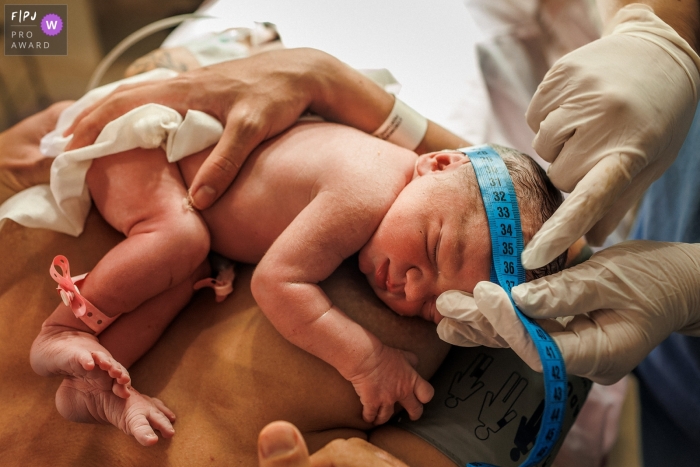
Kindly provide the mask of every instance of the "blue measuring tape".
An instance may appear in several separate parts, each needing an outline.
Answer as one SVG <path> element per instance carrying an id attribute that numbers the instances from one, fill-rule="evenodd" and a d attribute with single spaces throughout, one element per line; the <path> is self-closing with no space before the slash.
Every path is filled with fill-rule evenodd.
<path id="1" fill-rule="evenodd" d="M 516 312 L 535 344 L 542 362 L 545 394 L 545 405 L 538 434 L 533 447 L 521 467 L 535 466 L 548 455 L 557 441 L 561 432 L 565 411 L 565 404 L 567 392 L 567 380 L 563 358 L 555 342 L 536 322 L 522 313 L 516 306 L 511 297 L 511 289 L 517 285 L 525 282 L 525 272 L 520 259 L 524 245 L 516 195 L 510 175 L 500 155 L 488 145 L 458 149 L 470 158 L 480 189 L 488 221 L 491 239 L 492 253 L 491 281 L 501 286 L 507 293 Z M 494 467 L 490 463 L 468 463 L 467 467 Z"/>

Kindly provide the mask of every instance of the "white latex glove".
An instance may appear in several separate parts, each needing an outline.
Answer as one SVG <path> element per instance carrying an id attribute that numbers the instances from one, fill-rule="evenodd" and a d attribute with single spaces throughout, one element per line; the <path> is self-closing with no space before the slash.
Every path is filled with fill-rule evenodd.
<path id="1" fill-rule="evenodd" d="M 631 371 L 656 346 L 675 331 L 700 337 L 700 244 L 667 243 L 646 241 L 633 241 L 622 243 L 601 251 L 584 263 L 556 274 L 514 287 L 511 292 L 514 300 L 522 312 L 536 319 L 575 316 L 556 332 L 550 320 L 549 333 L 561 350 L 568 373 L 586 377 L 601 384 L 612 384 Z M 533 369 L 541 372 L 541 363 L 533 343 L 518 320 L 504 290 L 494 284 L 482 282 L 475 287 L 473 303 L 499 336 Z M 462 298 L 461 309 L 469 306 Z M 441 313 L 452 313 L 440 308 Z"/>
<path id="2" fill-rule="evenodd" d="M 485 346 L 495 348 L 510 348 L 512 342 L 526 342 L 531 345 L 527 332 L 515 312 L 506 293 L 499 285 L 486 281 L 481 281 L 475 286 L 473 295 L 466 292 L 455 290 L 446 291 L 439 296 L 436 302 L 436 306 L 440 314 L 444 317 L 437 326 L 437 333 L 442 340 L 451 344 L 463 347 Z M 540 320 L 538 324 L 549 333 L 563 330 L 563 325 L 555 320 Z M 532 346 L 522 352 L 527 355 L 537 354 L 536 348 Z"/>
<path id="3" fill-rule="evenodd" d="M 608 27 L 613 29 L 609 34 L 562 57 L 549 71 L 535 94 L 526 113 L 528 124 L 537 133 L 532 146 L 542 158 L 552 163 L 547 172 L 556 187 L 571 194 L 529 243 L 522 256 L 523 265 L 528 269 L 535 269 L 548 263 L 586 233 L 589 243 L 599 246 L 646 189 L 673 162 L 690 127 L 698 100 L 700 59 L 684 39 L 656 16 L 647 5 L 634 4 L 620 9 Z"/>

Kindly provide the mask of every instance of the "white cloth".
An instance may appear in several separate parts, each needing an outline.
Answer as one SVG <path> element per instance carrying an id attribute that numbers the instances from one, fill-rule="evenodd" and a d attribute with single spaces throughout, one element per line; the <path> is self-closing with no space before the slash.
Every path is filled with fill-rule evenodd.
<path id="1" fill-rule="evenodd" d="M 150 72 L 103 86 L 91 91 L 65 110 L 59 118 L 56 128 L 42 139 L 41 150 L 44 155 L 55 158 L 51 168 L 50 184 L 37 185 L 14 195 L 0 206 L 0 223 L 10 219 L 27 227 L 49 229 L 76 236 L 81 234 L 92 202 L 84 179 L 93 159 L 137 148 L 163 148 L 169 161 L 176 162 L 184 157 L 202 150 L 216 143 L 222 134 L 223 128 L 219 121 L 203 112 L 189 110 L 184 119 L 176 110 L 157 104 L 148 104 L 135 109 L 106 125 L 93 145 L 65 152 L 63 151 L 73 136 L 63 137 L 63 133 L 83 109 L 111 92 L 120 85 L 147 80 L 168 79 L 178 74 L 170 70 L 157 69 Z"/>

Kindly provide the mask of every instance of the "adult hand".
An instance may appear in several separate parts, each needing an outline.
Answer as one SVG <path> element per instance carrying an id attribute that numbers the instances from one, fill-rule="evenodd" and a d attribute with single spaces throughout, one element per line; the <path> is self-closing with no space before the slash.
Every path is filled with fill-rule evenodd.
<path id="1" fill-rule="evenodd" d="M 183 115 L 190 109 L 201 110 L 214 116 L 225 125 L 222 137 L 194 178 L 190 192 L 195 207 L 201 210 L 210 206 L 228 187 L 251 151 L 263 141 L 278 134 L 293 124 L 304 111 L 310 110 L 331 120 L 345 123 L 367 132 L 374 131 L 381 123 L 393 104 L 393 98 L 368 79 L 326 54 L 312 49 L 286 49 L 260 53 L 247 58 L 225 62 L 183 73 L 172 79 L 121 86 L 111 94 L 83 111 L 66 132 L 75 134 L 67 150 L 92 144 L 106 124 L 132 109 L 147 103 L 159 103 L 174 109 Z"/>
<path id="2" fill-rule="evenodd" d="M 47 109 L 23 120 L 14 126 L 0 134 L 0 184 L 4 185 L 14 193 L 38 184 L 49 183 L 50 169 L 53 159 L 44 156 L 40 153 L 39 146 L 41 138 L 55 127 L 59 115 L 71 102 L 65 101 L 54 104 Z"/>
<path id="3" fill-rule="evenodd" d="M 337 439 L 331 442 L 313 455 L 309 456 L 307 447 L 299 430 L 289 422 L 277 421 L 266 426 L 259 435 L 258 444 L 259 467 L 409 467 L 386 452 L 371 444 L 358 438 L 352 438 L 348 440 Z"/>
<path id="4" fill-rule="evenodd" d="M 550 334 L 560 348 L 568 373 L 586 377 L 603 384 L 612 384 L 631 371 L 655 347 L 674 331 L 700 337 L 700 245 L 643 241 L 623 242 L 601 251 L 582 264 L 555 274 L 512 288 L 512 298 L 523 313 L 537 320 L 573 316 L 568 322 L 548 321 Z M 501 338 L 533 369 L 541 372 L 541 363 L 534 345 L 516 316 L 505 291 L 494 284 L 483 282 L 475 288 L 472 303 L 462 303 L 462 307 L 477 308 Z"/>
<path id="5" fill-rule="evenodd" d="M 547 172 L 556 187 L 571 194 L 529 243 L 522 256 L 523 265 L 528 269 L 535 269 L 548 263 L 584 234 L 591 244 L 600 244 L 644 192 L 673 162 L 690 127 L 698 100 L 700 60 L 688 43 L 644 5 L 635 4 L 621 9 L 612 21 L 610 34 L 563 57 L 548 72 L 532 100 L 526 115 L 529 126 L 536 132 L 533 147 L 541 157 L 552 164 Z"/>

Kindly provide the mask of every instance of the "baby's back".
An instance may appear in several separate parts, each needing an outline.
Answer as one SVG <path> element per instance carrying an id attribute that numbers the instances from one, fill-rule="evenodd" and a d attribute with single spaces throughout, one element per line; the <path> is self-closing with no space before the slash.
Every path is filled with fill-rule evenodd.
<path id="1" fill-rule="evenodd" d="M 332 123 L 301 123 L 281 135 L 259 146 L 249 157 L 231 186 L 212 207 L 201 212 L 210 230 L 212 249 L 236 261 L 257 263 L 274 241 L 309 203 L 321 192 L 330 191 L 338 193 L 342 203 L 347 203 L 349 216 L 359 207 L 375 216 L 378 222 L 384 215 L 400 191 L 412 178 L 416 156 L 413 152 L 400 148 L 354 129 Z M 180 168 L 188 187 L 209 150 L 179 161 Z"/>

